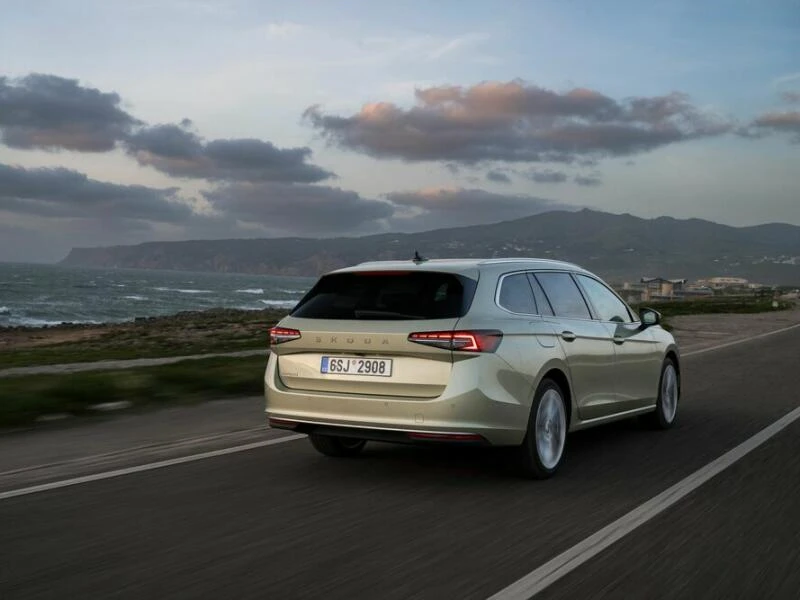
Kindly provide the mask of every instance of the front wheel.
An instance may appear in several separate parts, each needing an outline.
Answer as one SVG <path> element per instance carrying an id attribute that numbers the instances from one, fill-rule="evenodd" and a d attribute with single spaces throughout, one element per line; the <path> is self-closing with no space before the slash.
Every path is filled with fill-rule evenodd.
<path id="1" fill-rule="evenodd" d="M 674 424 L 677 414 L 678 405 L 680 396 L 680 381 L 678 371 L 675 363 L 672 358 L 666 358 L 663 364 L 659 384 L 659 392 L 655 411 L 644 416 L 645 423 L 652 428 L 659 429 L 669 429 Z"/>
<path id="2" fill-rule="evenodd" d="M 527 432 L 522 444 L 518 449 L 521 474 L 526 477 L 536 479 L 545 479 L 551 477 L 557 471 L 563 460 L 568 426 L 564 392 L 554 380 L 544 379 L 539 386 L 536 393 L 529 418 Z"/>
<path id="3" fill-rule="evenodd" d="M 366 444 L 365 440 L 360 439 L 316 434 L 310 434 L 309 439 L 313 447 L 319 452 L 324 455 L 334 457 L 350 457 L 358 455 L 363 449 Z"/>

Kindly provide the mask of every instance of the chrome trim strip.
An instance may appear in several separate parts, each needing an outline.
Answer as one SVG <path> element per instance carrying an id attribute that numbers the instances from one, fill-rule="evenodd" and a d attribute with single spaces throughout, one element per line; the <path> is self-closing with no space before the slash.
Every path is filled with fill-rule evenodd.
<path id="1" fill-rule="evenodd" d="M 650 412 L 656 409 L 656 403 L 651 406 L 633 409 L 626 411 L 592 419 L 580 421 L 578 424 L 582 426 L 587 425 L 592 425 L 602 423 L 605 421 L 609 421 L 630 416 L 634 416 L 638 414 Z"/>

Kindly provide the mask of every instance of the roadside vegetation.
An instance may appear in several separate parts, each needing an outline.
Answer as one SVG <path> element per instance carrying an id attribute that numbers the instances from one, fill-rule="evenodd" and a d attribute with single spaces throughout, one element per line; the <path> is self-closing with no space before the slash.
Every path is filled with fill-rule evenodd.
<path id="1" fill-rule="evenodd" d="M 218 309 L 201 312 L 186 312 L 167 317 L 141 319 L 128 323 L 100 325 L 65 325 L 43 328 L 16 328 L 0 329 L 0 369 L 16 367 L 111 360 L 164 357 L 233 352 L 254 349 L 265 349 L 268 345 L 268 330 L 287 312 L 276 310 L 248 311 Z"/>
<path id="2" fill-rule="evenodd" d="M 792 309 L 795 304 L 789 301 L 777 301 L 770 297 L 748 295 L 750 296 L 717 296 L 687 300 L 652 302 L 642 302 L 632 305 L 633 309 L 637 311 L 641 308 L 646 307 L 654 309 L 661 313 L 663 318 L 662 326 L 669 331 L 673 329 L 669 318 L 678 316 L 706 314 L 747 314 L 771 312 Z"/>
<path id="3" fill-rule="evenodd" d="M 83 372 L 68 374 L 0 378 L 0 428 L 24 426 L 36 422 L 40 417 L 91 415 L 107 414 L 102 411 L 103 403 L 124 402 L 126 407 L 141 408 L 194 403 L 208 400 L 257 395 L 263 393 L 263 374 L 267 359 L 262 356 L 241 358 L 217 358 L 193 360 L 163 366 L 109 371 Z"/>

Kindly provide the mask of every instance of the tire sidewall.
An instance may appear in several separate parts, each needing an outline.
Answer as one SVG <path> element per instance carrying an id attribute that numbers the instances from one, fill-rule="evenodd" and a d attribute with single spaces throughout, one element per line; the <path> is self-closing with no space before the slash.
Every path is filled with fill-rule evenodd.
<path id="1" fill-rule="evenodd" d="M 680 406 L 681 392 L 681 386 L 680 373 L 675 362 L 672 358 L 667 357 L 663 362 L 659 379 L 658 388 L 658 399 L 656 405 L 656 419 L 660 428 L 665 429 L 671 428 L 678 419 L 678 411 Z M 671 421 L 667 421 L 663 412 L 663 380 L 668 366 L 672 366 L 675 372 L 677 391 L 677 395 L 675 413 Z"/>
<path id="2" fill-rule="evenodd" d="M 566 434 L 569 428 L 568 412 L 565 403 L 565 396 L 561 386 L 551 379 L 544 379 L 539 385 L 535 393 L 529 416 L 527 431 L 522 447 L 522 455 L 523 469 L 529 474 L 536 478 L 547 478 L 553 475 L 563 463 L 566 452 Z M 542 463 L 538 452 L 536 440 L 536 421 L 540 404 L 545 393 L 551 389 L 555 390 L 560 397 L 565 416 L 565 440 L 559 460 L 553 467 L 549 468 Z"/>

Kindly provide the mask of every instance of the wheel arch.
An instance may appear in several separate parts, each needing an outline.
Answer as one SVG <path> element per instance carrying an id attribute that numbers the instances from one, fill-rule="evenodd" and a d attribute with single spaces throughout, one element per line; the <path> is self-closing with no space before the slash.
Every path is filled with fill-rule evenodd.
<path id="1" fill-rule="evenodd" d="M 542 381 L 549 379 L 557 383 L 565 395 L 565 406 L 567 413 L 567 425 L 570 426 L 572 421 L 573 407 L 573 395 L 571 387 L 571 383 L 567 374 L 566 370 L 559 365 L 551 365 L 549 368 L 543 369 L 543 373 L 538 382 L 536 388 L 537 393 Z"/>

